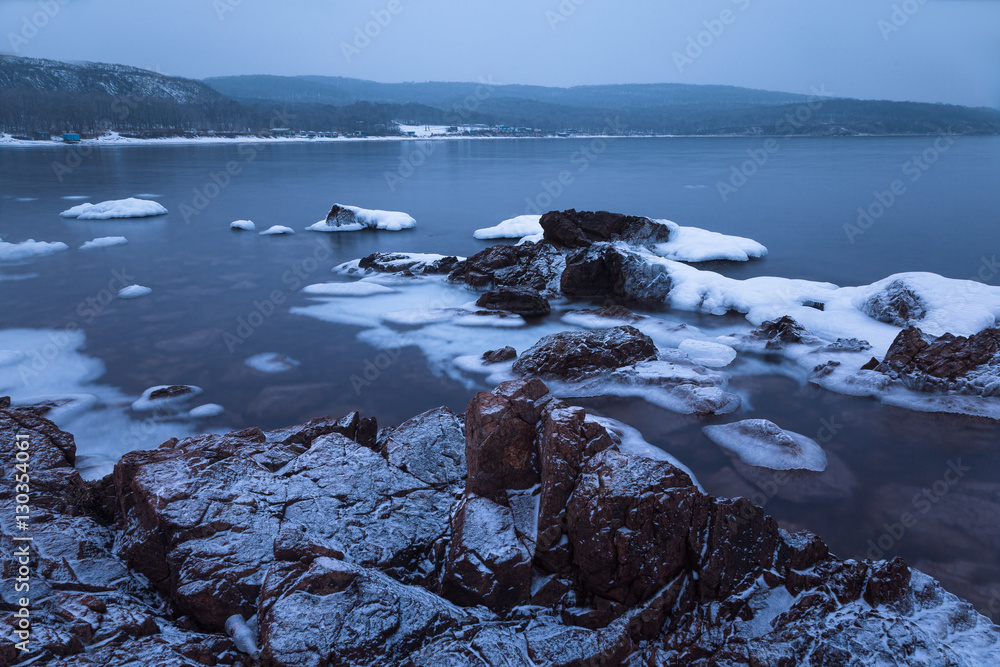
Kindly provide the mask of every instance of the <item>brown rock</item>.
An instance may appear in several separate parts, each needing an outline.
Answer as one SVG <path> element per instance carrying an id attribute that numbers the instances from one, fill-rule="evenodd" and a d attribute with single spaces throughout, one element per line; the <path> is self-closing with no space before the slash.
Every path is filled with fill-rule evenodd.
<path id="1" fill-rule="evenodd" d="M 498 310 L 511 312 L 528 317 L 536 317 L 546 315 L 551 311 L 549 302 L 536 290 L 526 287 L 514 287 L 500 286 L 482 295 L 476 302 L 477 306 L 491 310 Z"/>
<path id="2" fill-rule="evenodd" d="M 515 372 L 522 375 L 533 375 L 545 378 L 573 379 L 583 377 L 598 371 L 614 369 L 657 358 L 657 349 L 651 338 L 631 326 L 623 326 L 610 329 L 588 332 L 564 332 L 547 336 L 521 355 L 513 367 Z"/>
<path id="3" fill-rule="evenodd" d="M 586 247 L 595 242 L 620 241 L 639 244 L 649 244 L 662 243 L 669 240 L 669 228 L 645 217 L 631 216 L 604 211 L 590 212 L 571 209 L 566 211 L 553 211 L 542 216 L 541 221 L 545 240 L 554 244 L 570 248 Z"/>

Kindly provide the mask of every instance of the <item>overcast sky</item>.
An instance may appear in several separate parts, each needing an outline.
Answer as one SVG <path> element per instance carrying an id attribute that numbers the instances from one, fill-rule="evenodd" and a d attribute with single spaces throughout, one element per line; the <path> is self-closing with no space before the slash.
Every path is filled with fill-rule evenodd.
<path id="1" fill-rule="evenodd" d="M 802 93 L 821 87 L 834 96 L 923 101 L 1000 107 L 1000 0 L 579 0 L 86 0 L 0 0 L 1 51 L 25 56 L 123 63 L 193 78 L 235 74 L 336 75 L 385 81 L 472 80 L 491 76 L 495 82 L 565 86 L 596 83 L 669 82 L 726 84 Z M 60 7 L 51 18 L 40 13 L 47 7 Z M 32 18 L 43 26 L 35 31 L 28 23 Z M 357 35 L 366 29 L 375 37 Z"/>

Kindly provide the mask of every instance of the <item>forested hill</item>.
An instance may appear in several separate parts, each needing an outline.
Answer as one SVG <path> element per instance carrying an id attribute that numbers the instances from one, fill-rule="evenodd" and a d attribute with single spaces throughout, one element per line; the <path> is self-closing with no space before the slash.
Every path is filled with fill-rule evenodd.
<path id="1" fill-rule="evenodd" d="M 323 132 L 348 132 L 381 135 L 399 134 L 398 123 L 458 126 L 477 125 L 476 133 L 518 134 L 517 128 L 529 128 L 533 135 L 572 131 L 583 133 L 704 135 L 837 135 L 1000 134 L 1000 110 L 942 105 L 829 98 L 731 87 L 670 84 L 607 85 L 564 88 L 499 84 L 495 82 L 387 84 L 346 78 L 311 76 L 296 77 L 250 76 L 213 78 L 202 82 L 120 65 L 92 63 L 67 63 L 0 55 L 0 131 L 18 134 L 77 132 L 92 136 L 111 131 L 136 136 L 218 133 L 225 134 L 263 134 L 276 127 Z"/>

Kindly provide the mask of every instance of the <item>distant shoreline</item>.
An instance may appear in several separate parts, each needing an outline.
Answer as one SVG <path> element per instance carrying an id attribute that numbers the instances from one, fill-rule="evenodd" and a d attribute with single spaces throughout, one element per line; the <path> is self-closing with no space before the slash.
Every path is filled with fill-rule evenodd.
<path id="1" fill-rule="evenodd" d="M 668 139 L 792 139 L 897 138 L 922 138 L 940 136 L 971 137 L 994 137 L 1000 134 L 951 134 L 926 133 L 922 134 L 859 134 L 837 135 L 793 134 L 768 134 L 754 135 L 732 134 L 698 135 L 668 135 L 646 134 L 624 135 L 576 134 L 568 137 L 550 136 L 526 136 L 520 137 L 502 136 L 434 135 L 421 137 L 405 136 L 334 137 L 272 137 L 251 135 L 232 137 L 201 136 L 197 137 L 133 138 L 107 136 L 95 139 L 84 139 L 75 143 L 68 143 L 56 140 L 30 140 L 16 139 L 10 134 L 0 134 L 0 148 L 61 148 L 84 147 L 214 145 L 231 144 L 285 144 L 320 143 L 327 144 L 369 142 L 440 141 L 560 140 L 567 141 L 575 140 Z"/>

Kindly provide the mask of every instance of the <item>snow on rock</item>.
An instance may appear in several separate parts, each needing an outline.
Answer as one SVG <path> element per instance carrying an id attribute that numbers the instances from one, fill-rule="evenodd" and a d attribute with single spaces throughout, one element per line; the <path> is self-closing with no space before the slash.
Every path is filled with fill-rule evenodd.
<path id="1" fill-rule="evenodd" d="M 271 374 L 285 372 L 292 370 L 300 366 L 300 362 L 296 360 L 279 353 L 262 353 L 251 357 L 245 360 L 246 365 L 258 371 Z"/>
<path id="2" fill-rule="evenodd" d="M 260 232 L 260 235 L 290 235 L 295 233 L 294 230 L 289 227 L 280 225 L 275 225 L 265 230 Z"/>
<path id="3" fill-rule="evenodd" d="M 677 348 L 695 363 L 710 367 L 725 367 L 732 363 L 737 357 L 737 352 L 733 348 L 723 344 L 694 339 L 688 339 L 681 342 Z"/>
<path id="4" fill-rule="evenodd" d="M 302 288 L 302 293 L 312 296 L 347 297 L 364 297 L 383 294 L 389 294 L 397 292 L 397 290 L 376 283 L 361 281 L 355 282 L 344 282 L 313 284 Z"/>
<path id="5" fill-rule="evenodd" d="M 255 223 L 249 220 L 238 220 L 230 223 L 230 229 L 240 231 L 255 231 L 256 227 Z"/>
<path id="6" fill-rule="evenodd" d="M 222 406 L 217 404 L 205 404 L 192 409 L 188 413 L 189 417 L 197 419 L 204 419 L 218 416 L 224 413 L 226 409 Z"/>
<path id="7" fill-rule="evenodd" d="M 617 447 L 625 454 L 644 457 L 657 461 L 666 461 L 687 474 L 698 489 L 704 491 L 693 472 L 693 471 L 669 453 L 647 441 L 643 436 L 640 431 L 618 420 L 588 414 L 587 419 L 603 426 L 616 442 Z"/>
<path id="8" fill-rule="evenodd" d="M 120 290 L 117 294 L 118 298 L 126 300 L 140 298 L 148 295 L 152 293 L 152 289 L 151 288 L 139 285 L 131 285 Z"/>
<path id="9" fill-rule="evenodd" d="M 69 249 L 67 245 L 61 242 L 39 242 L 31 239 L 18 243 L 9 243 L 0 238 L 0 261 L 18 261 L 38 257 L 46 256 Z"/>
<path id="10" fill-rule="evenodd" d="M 344 263 L 334 268 L 333 272 L 345 275 L 374 274 L 436 275 L 449 273 L 460 263 L 466 260 L 461 257 L 422 253 L 400 253 L 378 252 L 363 258 Z"/>
<path id="11" fill-rule="evenodd" d="M 506 220 L 493 227 L 479 229 L 474 232 L 474 237 L 481 240 L 500 239 L 520 239 L 531 236 L 535 236 L 544 233 L 540 222 L 542 215 L 524 215 Z"/>
<path id="12" fill-rule="evenodd" d="M 416 227 L 416 221 L 408 214 L 400 212 L 364 209 L 358 207 L 335 204 L 326 218 L 306 228 L 311 231 L 326 232 L 340 232 L 359 231 L 365 229 L 374 229 L 386 231 L 399 231 Z"/>
<path id="13" fill-rule="evenodd" d="M 729 424 L 703 427 L 703 431 L 707 437 L 720 447 L 738 456 L 740 460 L 748 465 L 776 470 L 805 470 L 821 472 L 827 468 L 827 455 L 819 444 L 805 436 L 782 429 L 772 422 L 762 419 L 751 419 Z"/>
<path id="14" fill-rule="evenodd" d="M 84 243 L 79 249 L 84 250 L 103 248 L 127 244 L 128 242 L 127 237 L 117 236 L 111 237 L 100 237 Z"/>
<path id="15" fill-rule="evenodd" d="M 177 406 L 184 404 L 194 397 L 204 392 L 200 387 L 184 385 L 160 385 L 146 389 L 139 398 L 130 405 L 134 412 L 147 412 L 161 410 L 169 412 L 176 411 Z"/>
<path id="16" fill-rule="evenodd" d="M 759 258 L 767 255 L 767 248 L 752 239 L 727 235 L 698 228 L 681 226 L 669 220 L 658 220 L 671 229 L 670 238 L 666 243 L 655 244 L 652 249 L 656 254 L 667 259 L 688 262 L 702 262 L 722 260 L 745 262 L 752 258 Z"/>
<path id="17" fill-rule="evenodd" d="M 62 217 L 84 220 L 103 220 L 119 218 L 138 218 L 164 215 L 168 213 L 167 209 L 157 202 L 133 198 L 128 199 L 107 201 L 97 204 L 83 204 L 69 209 L 61 213 Z"/>

